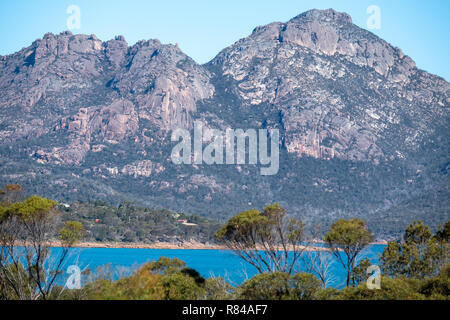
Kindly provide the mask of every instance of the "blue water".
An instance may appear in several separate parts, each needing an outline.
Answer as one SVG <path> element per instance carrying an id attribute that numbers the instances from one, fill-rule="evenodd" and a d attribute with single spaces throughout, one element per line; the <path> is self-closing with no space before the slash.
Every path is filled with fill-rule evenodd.
<path id="1" fill-rule="evenodd" d="M 112 270 L 117 270 L 116 276 L 128 274 L 134 270 L 140 265 L 157 260 L 161 257 L 177 258 L 186 262 L 187 266 L 197 270 L 203 277 L 208 278 L 213 276 L 218 277 L 222 277 L 234 285 L 238 285 L 247 279 L 252 277 L 258 273 L 255 268 L 238 257 L 232 251 L 224 250 L 200 250 L 178 249 L 171 250 L 167 249 L 141 249 L 119 248 L 75 248 L 71 249 L 70 256 L 65 265 L 65 270 L 70 265 L 76 265 L 82 270 L 89 269 L 94 272 L 98 267 L 110 264 Z M 331 286 L 340 287 L 344 284 L 346 271 L 336 260 L 332 267 L 332 271 L 336 279 Z M 363 256 L 369 258 L 373 264 L 377 264 L 379 256 L 382 252 L 385 246 L 381 245 L 373 245 L 364 251 Z M 51 254 L 56 254 L 60 249 L 54 248 Z"/>

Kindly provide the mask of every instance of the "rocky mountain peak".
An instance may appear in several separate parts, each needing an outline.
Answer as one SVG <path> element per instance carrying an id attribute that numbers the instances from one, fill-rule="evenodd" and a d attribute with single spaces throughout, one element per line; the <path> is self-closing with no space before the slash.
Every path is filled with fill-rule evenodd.
<path id="1" fill-rule="evenodd" d="M 57 56 L 76 53 L 83 54 L 93 53 L 103 49 L 103 43 L 94 35 L 87 35 L 81 34 L 73 35 L 69 30 L 56 35 L 49 33 L 45 34 L 43 38 L 35 41 L 32 46 L 34 50 L 34 58 L 39 59 L 50 55 Z"/>
<path id="2" fill-rule="evenodd" d="M 233 79 L 234 90 L 242 100 L 244 105 L 265 108 L 271 105 L 280 110 L 281 122 L 287 134 L 284 142 L 288 152 L 320 158 L 337 158 L 374 161 L 404 152 L 382 147 L 381 136 L 387 135 L 387 131 L 393 131 L 403 116 L 413 119 L 408 126 L 423 130 L 422 124 L 416 121 L 410 107 L 413 102 L 420 109 L 434 103 L 436 112 L 444 111 L 439 107 L 447 104 L 445 95 L 435 100 L 425 98 L 428 90 L 446 92 L 449 83 L 438 80 L 440 87 L 426 85 L 431 79 L 418 69 L 412 59 L 376 35 L 353 24 L 350 15 L 330 10 L 310 10 L 284 23 L 277 22 L 256 28 L 251 35 L 223 50 L 210 64 Z M 417 77 L 423 77 L 423 81 L 416 82 Z M 390 103 L 386 99 L 386 95 L 391 97 Z M 398 100 L 394 106 L 391 100 Z M 360 92 L 356 98 L 356 91 Z"/>
<path id="3" fill-rule="evenodd" d="M 249 45 L 260 48 L 271 46 L 288 47 L 293 45 L 303 47 L 318 53 L 330 56 L 340 55 L 355 64 L 372 68 L 378 73 L 397 82 L 405 82 L 416 65 L 413 60 L 399 49 L 394 47 L 374 34 L 353 24 L 350 16 L 346 13 L 341 13 L 331 9 L 326 10 L 311 10 L 297 16 L 285 23 L 276 22 L 263 26 L 257 27 L 249 37 L 240 40 L 236 45 L 244 46 Z"/>
<path id="4" fill-rule="evenodd" d="M 342 12 L 338 12 L 331 8 L 325 10 L 313 9 L 305 12 L 291 19 L 289 22 L 294 23 L 299 23 L 307 21 L 317 21 L 323 23 L 346 24 L 352 24 L 352 19 L 350 15 L 346 13 Z"/>

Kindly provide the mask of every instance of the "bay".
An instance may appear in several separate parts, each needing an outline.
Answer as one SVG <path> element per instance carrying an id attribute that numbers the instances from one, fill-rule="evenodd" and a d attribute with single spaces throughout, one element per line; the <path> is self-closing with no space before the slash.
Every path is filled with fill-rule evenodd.
<path id="1" fill-rule="evenodd" d="M 241 259 L 230 250 L 205 250 L 183 249 L 143 249 L 121 248 L 71 248 L 70 255 L 63 268 L 64 273 L 58 282 L 63 283 L 70 275 L 67 271 L 68 267 L 72 265 L 78 266 L 82 272 L 88 270 L 94 273 L 100 267 L 109 265 L 109 270 L 112 271 L 112 278 L 115 280 L 121 277 L 129 275 L 142 264 L 158 260 L 160 257 L 177 258 L 186 262 L 187 266 L 197 270 L 204 278 L 217 277 L 223 277 L 233 285 L 238 285 L 257 274 L 256 269 L 252 266 Z M 331 269 L 335 279 L 332 284 L 333 287 L 341 288 L 345 281 L 346 272 L 342 265 L 335 259 Z M 369 258 L 372 264 L 378 265 L 379 256 L 385 247 L 384 245 L 372 245 L 365 250 L 361 256 Z M 52 256 L 56 256 L 61 249 L 59 248 L 52 248 Z"/>

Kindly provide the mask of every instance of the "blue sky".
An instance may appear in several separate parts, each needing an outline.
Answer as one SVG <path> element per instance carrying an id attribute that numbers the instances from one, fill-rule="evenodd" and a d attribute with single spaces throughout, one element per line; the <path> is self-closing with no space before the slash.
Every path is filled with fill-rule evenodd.
<path id="1" fill-rule="evenodd" d="M 381 11 L 381 30 L 370 30 L 395 46 L 399 47 L 416 61 L 418 67 L 450 80 L 450 61 L 448 52 L 450 51 L 450 20 L 447 16 L 450 12 L 450 1 L 446 0 L 279 0 L 165 0 L 161 1 L 149 0 L 57 0 L 20 0 L 10 1 L 0 0 L 0 55 L 7 55 L 31 44 L 35 39 L 40 38 L 47 32 L 58 33 L 68 29 L 66 22 L 69 16 L 66 11 L 69 5 L 78 5 L 81 11 L 81 28 L 71 32 L 76 33 L 95 34 L 102 40 L 106 41 L 117 35 L 124 35 L 130 46 L 141 39 L 157 38 L 164 43 L 177 43 L 184 52 L 200 63 L 205 63 L 211 59 L 222 49 L 251 33 L 254 27 L 276 21 L 285 21 L 307 10 L 314 8 L 322 9 L 331 8 L 349 13 L 357 25 L 367 29 L 366 22 L 370 15 L 366 11 L 370 5 L 377 5 Z"/>

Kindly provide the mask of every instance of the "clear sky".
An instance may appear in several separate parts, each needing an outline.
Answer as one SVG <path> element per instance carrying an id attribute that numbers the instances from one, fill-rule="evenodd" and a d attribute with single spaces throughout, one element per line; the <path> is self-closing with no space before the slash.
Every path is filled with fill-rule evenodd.
<path id="1" fill-rule="evenodd" d="M 440 75 L 450 82 L 450 61 L 449 57 L 450 45 L 450 0 L 244 0 L 73 0 L 0 0 L 0 55 L 10 54 L 30 45 L 35 39 L 40 38 L 47 32 L 59 33 L 68 29 L 67 22 L 69 15 L 66 9 L 71 5 L 77 5 L 81 10 L 80 29 L 70 30 L 74 33 L 94 34 L 104 41 L 111 39 L 116 35 L 124 35 L 129 45 L 143 39 L 157 38 L 164 43 L 178 43 L 181 49 L 199 63 L 205 63 L 214 57 L 219 51 L 251 33 L 256 26 L 276 21 L 284 22 L 305 11 L 314 8 L 322 9 L 333 8 L 338 11 L 345 11 L 351 15 L 354 23 L 363 28 L 368 28 L 366 23 L 370 15 L 366 11 L 370 5 L 379 6 L 381 14 L 381 28 L 377 30 L 370 30 L 395 46 L 399 47 L 416 61 L 418 67 L 432 73 Z"/>

